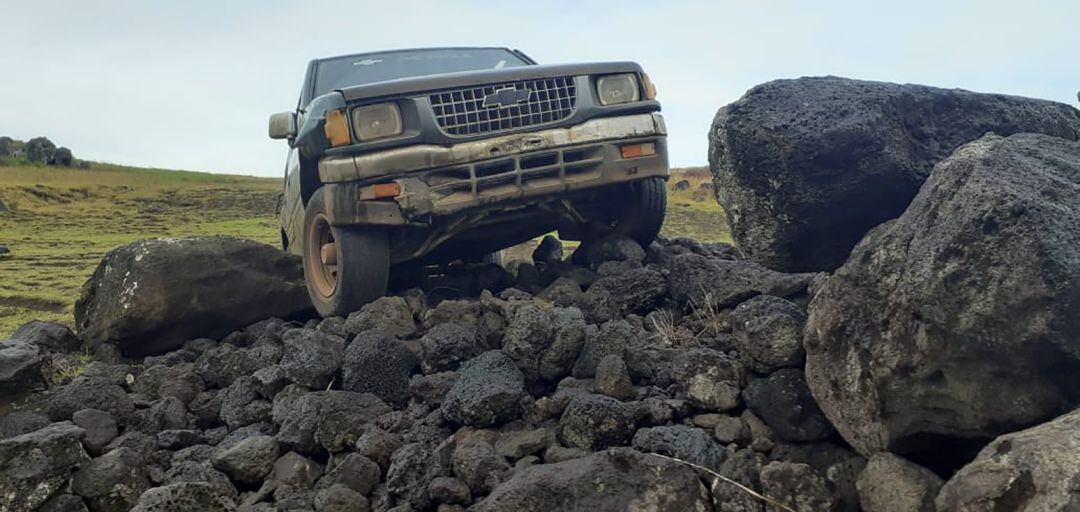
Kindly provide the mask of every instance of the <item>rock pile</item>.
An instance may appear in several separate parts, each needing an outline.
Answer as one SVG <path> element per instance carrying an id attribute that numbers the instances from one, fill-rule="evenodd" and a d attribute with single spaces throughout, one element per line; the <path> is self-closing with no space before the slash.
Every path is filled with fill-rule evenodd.
<path id="1" fill-rule="evenodd" d="M 578 250 L 582 267 L 556 258 L 516 265 L 513 275 L 495 266 L 462 275 L 505 274 L 492 282 L 509 283 L 471 298 L 438 299 L 418 288 L 380 299 L 347 317 L 297 323 L 270 318 L 215 339 L 193 338 L 176 349 L 140 359 L 95 361 L 69 383 L 26 378 L 41 373 L 48 359 L 73 348 L 69 331 L 48 323 L 23 330 L 1 350 L 23 356 L 19 377 L 7 385 L 36 391 L 19 410 L 0 419 L 0 494 L 7 509 L 176 510 L 179 504 L 222 510 L 522 510 L 762 510 L 762 502 L 705 472 L 654 453 L 694 463 L 797 507 L 824 504 L 836 511 L 857 509 L 856 480 L 864 458 L 845 446 L 811 397 L 801 368 L 805 356 L 799 342 L 811 274 L 784 275 L 737 258 L 731 247 L 677 239 L 642 248 L 628 239 L 612 238 Z M 687 272 L 720 272 L 705 291 Z"/>

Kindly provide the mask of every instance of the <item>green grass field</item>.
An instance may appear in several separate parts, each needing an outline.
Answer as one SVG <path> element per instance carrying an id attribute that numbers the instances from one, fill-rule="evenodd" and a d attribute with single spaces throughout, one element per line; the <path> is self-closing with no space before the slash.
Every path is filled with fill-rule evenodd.
<path id="1" fill-rule="evenodd" d="M 40 319 L 72 324 L 73 305 L 83 285 L 105 253 L 118 246 L 146 237 L 224 234 L 248 238 L 275 245 L 280 242 L 274 210 L 281 183 L 278 179 L 138 168 L 98 164 L 91 170 L 28 166 L 0 167 L 0 200 L 9 211 L 0 213 L 0 244 L 9 246 L 12 253 L 0 259 L 0 340 L 26 321 Z M 663 234 L 667 236 L 690 236 L 703 241 L 726 241 L 730 239 L 723 213 L 710 193 L 693 192 L 709 180 L 706 172 L 696 169 L 676 172 L 669 182 L 669 210 Z M 685 190 L 672 190 L 673 184 L 684 179 L 692 184 Z"/>

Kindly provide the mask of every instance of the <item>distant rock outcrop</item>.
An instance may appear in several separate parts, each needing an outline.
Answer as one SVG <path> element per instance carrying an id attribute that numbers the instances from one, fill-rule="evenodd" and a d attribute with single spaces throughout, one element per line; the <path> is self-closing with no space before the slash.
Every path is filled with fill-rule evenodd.
<path id="1" fill-rule="evenodd" d="M 244 325 L 272 316 L 287 317 L 304 313 L 311 308 L 304 281 L 299 259 L 267 245 L 230 237 L 216 236 L 182 239 L 159 238 L 141 241 L 110 251 L 85 285 L 75 308 L 75 317 L 80 336 L 90 348 L 105 343 L 114 345 L 127 355 L 143 355 L 159 353 L 180 347 L 187 340 L 200 337 L 220 337 Z"/>
<path id="2" fill-rule="evenodd" d="M 851 80 L 836 76 L 774 81 L 754 87 L 739 100 L 720 109 L 711 125 L 709 158 L 719 201 L 724 206 L 736 244 L 752 259 L 774 269 L 799 272 L 833 270 L 843 263 L 849 252 L 870 228 L 903 212 L 926 179 L 933 165 L 948 156 L 954 149 L 991 131 L 1002 136 L 1025 132 L 1048 134 L 1070 140 L 1080 139 L 1080 111 L 1068 105 L 1041 100 L 921 86 Z"/>

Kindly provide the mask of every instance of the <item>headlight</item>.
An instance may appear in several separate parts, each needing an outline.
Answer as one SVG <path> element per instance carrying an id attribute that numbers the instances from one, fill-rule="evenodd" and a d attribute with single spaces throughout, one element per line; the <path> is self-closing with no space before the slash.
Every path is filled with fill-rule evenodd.
<path id="1" fill-rule="evenodd" d="M 358 139 L 364 141 L 400 135 L 403 131 L 400 111 L 395 103 L 382 103 L 355 108 L 352 112 L 352 123 Z"/>
<path id="2" fill-rule="evenodd" d="M 640 99 L 638 81 L 635 74 L 620 74 L 606 76 L 599 78 L 597 82 L 597 86 L 600 103 L 603 105 L 613 105 L 637 101 Z"/>

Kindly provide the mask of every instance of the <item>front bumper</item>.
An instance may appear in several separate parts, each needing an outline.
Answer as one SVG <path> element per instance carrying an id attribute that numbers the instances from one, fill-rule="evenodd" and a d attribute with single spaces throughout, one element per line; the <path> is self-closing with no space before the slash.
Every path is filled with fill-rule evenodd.
<path id="1" fill-rule="evenodd" d="M 388 225 L 429 224 L 433 217 L 452 215 L 463 211 L 542 201 L 586 189 L 668 175 L 666 131 L 662 117 L 656 113 L 591 120 L 576 126 L 499 137 L 445 147 L 424 145 L 401 148 L 352 157 L 329 157 L 320 162 L 319 168 L 324 187 L 330 222 L 335 225 L 373 224 Z M 372 200 L 370 184 L 396 182 L 402 191 L 396 198 Z M 622 158 L 620 148 L 625 144 L 651 144 L 655 146 L 655 154 L 632 158 Z"/>

